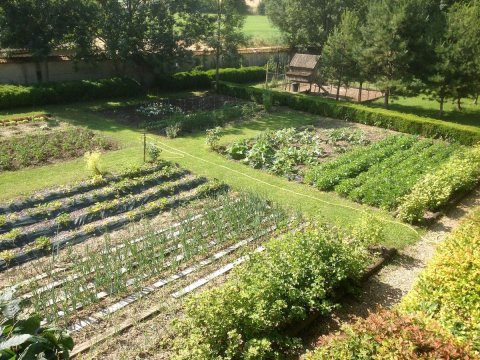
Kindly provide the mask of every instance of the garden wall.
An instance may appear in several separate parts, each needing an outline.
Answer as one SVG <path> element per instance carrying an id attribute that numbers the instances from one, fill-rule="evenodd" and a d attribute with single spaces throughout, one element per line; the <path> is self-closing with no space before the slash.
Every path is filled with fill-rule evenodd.
<path id="1" fill-rule="evenodd" d="M 107 78 L 116 76 L 117 72 L 112 61 L 95 62 L 91 63 L 80 61 L 73 61 L 70 57 L 57 55 L 50 57 L 47 63 L 37 66 L 28 55 L 23 55 L 4 58 L 0 58 L 0 83 L 15 84 L 31 84 L 38 83 L 40 79 L 47 80 L 54 82 L 77 80 L 91 80 Z M 283 48 L 269 48 L 260 48 L 240 49 L 241 61 L 241 66 L 264 66 L 271 56 L 279 56 L 284 58 L 288 58 L 288 50 Z M 180 70 L 184 71 L 188 71 L 199 65 L 206 69 L 211 69 L 215 67 L 215 58 L 213 53 L 208 51 L 196 51 L 191 62 L 183 66 Z M 124 76 L 131 77 L 145 84 L 149 85 L 153 78 L 151 74 L 140 68 L 133 66 L 126 68 Z"/>
<path id="2" fill-rule="evenodd" d="M 268 91 L 274 103 L 283 106 L 287 106 L 293 109 L 323 116 L 371 125 L 411 134 L 415 134 L 433 138 L 440 138 L 457 142 L 466 145 L 472 145 L 480 142 L 480 129 L 475 127 L 457 124 L 409 114 L 352 103 L 346 102 L 339 102 L 332 100 L 300 94 L 275 91 Z M 220 92 L 226 95 L 247 99 L 251 99 L 262 104 L 266 90 L 247 86 L 243 86 L 224 82 L 220 86 Z"/>

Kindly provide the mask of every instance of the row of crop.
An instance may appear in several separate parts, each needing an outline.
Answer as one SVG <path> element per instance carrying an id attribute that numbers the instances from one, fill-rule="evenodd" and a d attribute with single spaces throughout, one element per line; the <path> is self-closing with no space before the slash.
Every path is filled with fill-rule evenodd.
<path id="1" fill-rule="evenodd" d="M 468 192 L 475 188 L 480 182 L 480 146 L 476 146 L 472 148 L 465 149 L 454 156 L 435 171 L 426 175 L 415 185 L 410 193 L 403 199 L 399 209 L 399 216 L 404 220 L 410 222 L 418 222 L 422 220 L 426 211 L 435 211 L 440 209 L 446 205 L 454 196 Z"/>
<path id="2" fill-rule="evenodd" d="M 10 231 L 15 228 L 34 224 L 40 221 L 55 218 L 62 214 L 67 214 L 74 211 L 83 209 L 90 206 L 117 198 L 121 196 L 132 195 L 142 192 L 153 186 L 157 185 L 163 182 L 176 180 L 187 174 L 186 171 L 170 165 L 165 165 L 160 170 L 144 176 L 123 179 L 118 182 L 91 192 L 82 194 L 64 199 L 51 201 L 26 210 L 21 213 L 12 212 L 7 215 L 1 216 L 0 229 L 0 234 Z M 64 222 L 59 219 L 58 224 L 62 226 Z"/>
<path id="3" fill-rule="evenodd" d="M 65 130 L 45 133 L 29 134 L 18 137 L 14 137 L 0 141 L 0 171 L 8 171 L 21 169 L 27 167 L 40 165 L 57 160 L 63 160 L 82 156 L 85 152 L 97 149 L 100 150 L 109 150 L 116 149 L 117 145 L 112 141 L 94 133 L 93 131 L 77 128 L 73 128 Z"/>
<path id="4" fill-rule="evenodd" d="M 63 213 L 52 221 L 47 222 L 43 222 L 38 226 L 22 228 L 17 228 L 3 235 L 0 242 L 0 250 L 12 249 L 24 246 L 33 243 L 36 239 L 53 236 L 62 231 L 71 230 L 90 223 L 124 213 L 169 195 L 175 195 L 183 191 L 192 189 L 206 182 L 205 178 L 195 178 L 167 183 L 152 187 L 148 191 L 135 195 L 131 195 L 116 199 L 96 203 L 75 213 L 75 217 L 68 213 Z"/>
<path id="5" fill-rule="evenodd" d="M 324 314 L 330 313 L 341 294 L 348 292 L 360 279 L 364 270 L 371 259 L 364 242 L 335 229 L 322 226 L 311 226 L 303 230 L 267 242 L 264 252 L 252 254 L 244 265 L 236 269 L 227 282 L 220 286 L 204 292 L 188 300 L 185 307 L 185 317 L 178 322 L 176 330 L 178 335 L 174 343 L 175 359 L 190 359 L 192 354 L 201 359 L 225 358 L 246 359 L 263 359 L 287 358 L 297 354 L 301 347 L 300 339 L 290 336 L 290 327 L 305 320 L 313 312 Z"/>
<path id="6" fill-rule="evenodd" d="M 356 177 L 370 168 L 379 162 L 390 157 L 397 152 L 406 150 L 413 146 L 418 139 L 411 136 L 391 136 L 370 146 L 351 151 L 338 158 L 307 170 L 305 174 L 305 181 L 324 191 L 331 190 L 344 180 Z"/>
<path id="7" fill-rule="evenodd" d="M 435 143 L 431 140 L 420 140 L 409 149 L 396 152 L 390 157 L 374 165 L 367 171 L 352 179 L 345 180 L 335 187 L 335 191 L 345 196 L 354 201 L 388 209 L 393 210 L 397 208 L 403 196 L 411 192 L 412 188 L 424 174 L 440 167 L 458 148 L 454 146 L 444 143 Z"/>
<path id="8" fill-rule="evenodd" d="M 169 164 L 165 162 L 154 164 L 147 163 L 137 167 L 128 168 L 117 175 L 108 175 L 101 178 L 95 178 L 95 181 L 89 180 L 83 181 L 70 185 L 59 187 L 55 187 L 55 189 L 43 191 L 32 195 L 27 198 L 20 200 L 15 200 L 0 206 L 0 214 L 4 216 L 5 214 L 17 212 L 30 208 L 37 207 L 42 207 L 42 205 L 59 199 L 67 199 L 76 195 L 85 193 L 107 186 L 116 186 L 115 184 L 120 183 L 124 180 L 148 175 L 161 170 L 161 169 Z M 6 218 L 0 218 L 0 223 L 5 222 Z"/>
<path id="9" fill-rule="evenodd" d="M 268 96 L 276 104 L 319 115 L 329 117 L 376 126 L 412 134 L 455 141 L 465 145 L 472 145 L 480 142 L 480 132 L 477 128 L 418 116 L 409 114 L 405 114 L 389 110 L 369 107 L 358 104 L 334 101 L 305 95 L 274 91 L 268 91 Z M 263 103 L 266 91 L 258 88 L 225 83 L 221 83 L 219 89 L 222 94 L 245 99 L 251 99 L 259 103 Z"/>
<path id="10" fill-rule="evenodd" d="M 477 359 L 480 353 L 480 293 L 478 288 L 480 269 L 480 208 L 475 208 L 472 213 L 438 248 L 434 258 L 428 265 L 411 291 L 401 303 L 399 309 L 392 311 L 383 310 L 353 324 L 344 326 L 342 332 L 322 339 L 318 349 L 306 356 L 307 360 L 336 359 L 340 360 L 357 358 L 359 353 L 369 359 Z"/>
<path id="11" fill-rule="evenodd" d="M 25 124 L 33 122 L 42 122 L 46 121 L 51 120 L 53 119 L 52 115 L 48 114 L 39 114 L 31 116 L 16 118 L 10 118 L 0 119 L 0 126 L 8 127 L 9 126 L 13 126 L 21 124 Z"/>
<path id="12" fill-rule="evenodd" d="M 111 217 L 94 224 L 88 224 L 72 230 L 68 234 L 57 240 L 52 241 L 45 237 L 40 237 L 33 243 L 17 252 L 10 250 L 2 251 L 0 261 L 0 271 L 4 271 L 10 267 L 23 264 L 43 256 L 58 252 L 60 249 L 83 242 L 94 236 L 99 236 L 117 229 L 121 228 L 130 223 L 139 221 L 139 220 L 156 216 L 161 212 L 174 209 L 189 202 L 219 193 L 225 191 L 226 187 L 223 183 L 215 182 L 204 182 L 200 185 L 193 189 L 184 188 L 183 190 L 195 190 L 190 195 L 173 197 L 172 198 L 171 194 L 153 201 L 115 217 Z"/>
<path id="13" fill-rule="evenodd" d="M 146 121 L 144 125 L 147 130 L 160 130 L 165 132 L 167 136 L 174 138 L 183 133 L 206 129 L 225 125 L 229 122 L 243 118 L 249 118 L 258 111 L 257 107 L 251 104 L 245 104 L 243 105 L 228 105 L 215 110 L 190 113 L 186 114 L 182 113 L 173 114 L 167 118 L 159 119 L 153 119 Z"/>
<path id="14" fill-rule="evenodd" d="M 267 227 L 278 226 L 287 218 L 283 209 L 271 206 L 267 201 L 252 195 L 242 195 L 235 199 L 227 195 L 215 200 L 207 201 L 202 208 L 203 214 L 201 225 L 183 221 L 194 217 L 194 213 L 188 212 L 176 220 L 182 224 L 177 231 L 157 234 L 147 232 L 139 242 L 133 242 L 128 237 L 122 240 L 123 246 L 114 248 L 108 237 L 104 241 L 103 251 L 86 250 L 84 261 L 74 264 L 67 274 L 62 274 L 62 279 L 68 279 L 59 287 L 52 287 L 45 291 L 33 291 L 32 303 L 37 312 L 44 314 L 50 322 L 58 319 L 59 314 L 67 318 L 75 313 L 79 306 L 84 307 L 101 299 L 100 293 L 114 294 L 135 292 L 142 287 L 145 280 L 173 271 L 193 258 L 207 254 L 225 246 L 233 241 L 262 233 Z M 44 283 L 32 284 L 35 289 L 45 289 Z M 53 281 L 57 275 L 47 277 Z"/>

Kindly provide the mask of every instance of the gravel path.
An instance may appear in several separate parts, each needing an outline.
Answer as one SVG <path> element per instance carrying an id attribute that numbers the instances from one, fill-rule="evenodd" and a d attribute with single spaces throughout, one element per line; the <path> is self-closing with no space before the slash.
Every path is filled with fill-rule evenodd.
<path id="1" fill-rule="evenodd" d="M 343 323 L 352 321 L 354 317 L 367 317 L 369 313 L 374 311 L 379 307 L 391 307 L 399 303 L 402 298 L 411 290 L 418 276 L 435 253 L 436 246 L 443 241 L 469 211 L 480 204 L 480 186 L 431 227 L 423 238 L 413 245 L 405 249 L 388 265 L 383 268 L 380 272 L 365 283 L 357 299 L 347 299 L 341 308 L 335 312 L 331 318 L 319 320 L 316 325 L 305 335 L 309 347 L 314 346 L 319 336 L 338 330 Z"/>

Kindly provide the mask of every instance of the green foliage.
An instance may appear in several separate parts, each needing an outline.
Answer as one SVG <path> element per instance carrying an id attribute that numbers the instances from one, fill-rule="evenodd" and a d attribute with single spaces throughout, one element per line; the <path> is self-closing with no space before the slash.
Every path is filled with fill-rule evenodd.
<path id="1" fill-rule="evenodd" d="M 428 174 L 415 185 L 410 193 L 403 200 L 399 208 L 399 216 L 404 220 L 410 222 L 419 222 L 423 220 L 424 215 L 427 210 L 433 211 L 438 209 L 447 204 L 452 197 L 460 192 L 472 190 L 479 183 L 480 177 L 480 146 L 476 146 L 465 150 L 452 158 L 436 171 Z"/>
<path id="2" fill-rule="evenodd" d="M 86 163 L 86 169 L 94 174 L 91 175 L 95 176 L 102 175 L 102 173 L 99 167 L 100 157 L 101 157 L 101 153 L 97 151 L 92 151 L 94 152 L 87 152 L 84 154 L 84 158 Z"/>
<path id="3" fill-rule="evenodd" d="M 168 121 L 169 125 L 165 127 L 165 133 L 168 138 L 172 139 L 177 138 L 180 134 L 182 130 L 182 121 L 178 120 L 174 120 L 172 121 Z"/>
<path id="4" fill-rule="evenodd" d="M 182 72 L 176 73 L 170 76 L 162 77 L 157 80 L 156 85 L 158 88 L 168 90 L 182 90 L 207 89 L 211 87 L 212 83 L 215 79 L 215 71 L 213 68 L 212 70 L 202 71 L 195 70 L 190 72 Z M 263 80 L 265 76 L 265 69 L 262 67 L 243 67 L 239 68 L 224 68 L 220 69 L 220 80 L 235 83 L 254 83 Z"/>
<path id="5" fill-rule="evenodd" d="M 146 148 L 150 161 L 154 163 L 157 163 L 159 159 L 162 149 L 155 144 L 156 143 L 148 142 L 147 144 L 147 148 Z"/>
<path id="6" fill-rule="evenodd" d="M 444 242 L 440 244 L 434 257 L 420 277 L 413 289 L 402 302 L 402 310 L 410 312 L 419 312 L 424 313 L 428 316 L 437 320 L 454 335 L 460 339 L 473 342 L 475 350 L 480 351 L 480 290 L 478 285 L 480 281 L 480 208 L 477 207 Z"/>
<path id="7" fill-rule="evenodd" d="M 391 136 L 367 147 L 353 150 L 345 154 L 334 160 L 309 169 L 305 175 L 305 181 L 324 191 L 331 190 L 338 184 L 347 179 L 354 178 L 379 162 L 390 157 L 397 152 L 408 149 L 417 141 L 417 138 L 409 136 Z"/>
<path id="8" fill-rule="evenodd" d="M 263 94 L 263 104 L 265 111 L 270 112 L 272 111 L 273 105 L 273 97 L 271 93 L 267 91 L 266 90 Z"/>
<path id="9" fill-rule="evenodd" d="M 35 106 L 53 104 L 62 104 L 72 102 L 102 99 L 137 95 L 143 92 L 140 86 L 135 80 L 123 78 L 111 78 L 113 79 L 93 80 L 71 81 L 55 83 L 47 83 L 35 85 L 0 85 L 0 109 L 9 109 L 19 107 Z"/>
<path id="10" fill-rule="evenodd" d="M 31 166 L 35 166 L 42 165 L 57 160 L 61 160 L 79 157 L 87 151 L 93 149 L 110 150 L 115 148 L 116 146 L 113 142 L 96 134 L 92 131 L 78 128 L 67 129 L 67 130 L 28 134 L 23 136 L 9 138 L 0 141 L 0 171 L 16 170 Z"/>
<path id="11" fill-rule="evenodd" d="M 176 359 L 257 359 L 261 358 L 278 359 L 293 354 L 299 350 L 300 340 L 288 336 L 285 331 L 289 326 L 306 319 L 312 310 L 325 315 L 331 311 L 337 298 L 338 292 L 347 291 L 360 277 L 370 257 L 361 242 L 350 239 L 335 229 L 313 226 L 304 230 L 269 241 L 265 246 L 265 252 L 252 254 L 245 264 L 235 270 L 228 281 L 222 285 L 195 296 L 187 301 L 185 318 L 177 325 L 180 335 L 175 341 Z"/>
<path id="12" fill-rule="evenodd" d="M 473 354 L 468 347 L 460 343 L 447 333 L 441 326 L 422 317 L 404 315 L 396 311 L 381 310 L 368 316 L 368 319 L 360 319 L 352 325 L 345 325 L 342 332 L 329 337 L 323 338 L 320 347 L 307 355 L 306 360 L 341 360 L 348 359 L 352 360 L 389 359 L 468 359 L 473 358 Z"/>
<path id="13" fill-rule="evenodd" d="M 0 337 L 0 359 L 45 359 L 50 360 L 69 359 L 69 352 L 74 348 L 74 343 L 71 337 L 62 329 L 55 327 L 45 327 L 41 326 L 41 317 L 37 315 L 25 316 L 20 317 L 20 311 L 19 300 L 13 299 L 14 289 L 9 288 L 3 291 L 0 295 L 0 307 L 3 313 L 3 318 L 0 324 L 2 331 Z"/>
<path id="14" fill-rule="evenodd" d="M 355 201 L 392 210 L 396 208 L 402 200 L 403 196 L 409 193 L 417 182 L 423 175 L 441 167 L 448 158 L 458 150 L 458 147 L 444 143 L 436 143 L 431 140 L 419 140 L 410 148 L 397 151 L 389 157 L 375 164 L 355 178 L 345 180 L 335 187 L 335 191 Z"/>
<path id="15" fill-rule="evenodd" d="M 358 104 L 341 102 L 298 94 L 294 94 L 278 92 L 271 92 L 274 98 L 274 102 L 282 106 L 287 106 L 295 110 L 303 111 L 322 116 L 351 121 L 385 128 L 411 134 L 434 138 L 440 138 L 461 143 L 465 145 L 473 145 L 480 141 L 480 130 L 474 127 L 445 122 L 429 118 L 382 109 L 370 107 Z M 247 99 L 252 99 L 261 104 L 263 100 L 262 98 L 263 90 L 251 87 L 242 86 L 231 84 L 221 83 L 220 88 L 220 92 L 226 95 Z"/>
<path id="16" fill-rule="evenodd" d="M 214 150 L 218 149 L 220 138 L 221 140 L 222 132 L 222 128 L 220 127 L 214 127 L 216 128 L 206 130 L 206 144 L 210 149 Z"/>

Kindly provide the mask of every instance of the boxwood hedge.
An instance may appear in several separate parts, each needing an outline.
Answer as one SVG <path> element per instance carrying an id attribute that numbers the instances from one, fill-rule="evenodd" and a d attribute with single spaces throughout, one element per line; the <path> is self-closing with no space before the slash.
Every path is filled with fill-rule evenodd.
<path id="1" fill-rule="evenodd" d="M 166 76 L 158 78 L 155 86 L 163 90 L 182 90 L 205 89 L 210 88 L 216 76 L 216 72 L 215 69 L 204 71 L 200 71 L 182 72 L 176 73 L 170 76 Z M 265 69 L 262 67 L 245 67 L 241 68 L 228 68 L 220 69 L 220 80 L 235 83 L 250 83 L 262 81 L 265 76 Z"/>
<path id="2" fill-rule="evenodd" d="M 406 133 L 421 135 L 426 137 L 437 138 L 458 142 L 465 145 L 473 145 L 480 141 L 480 129 L 470 126 L 456 124 L 410 114 L 406 114 L 385 109 L 373 108 L 364 105 L 346 102 L 337 102 L 333 100 L 299 94 L 293 94 L 285 92 L 270 91 L 275 104 L 318 115 L 376 126 Z M 259 103 L 263 102 L 263 95 L 266 90 L 222 82 L 219 87 L 221 93 L 232 96 L 247 99 L 251 99 Z"/>

